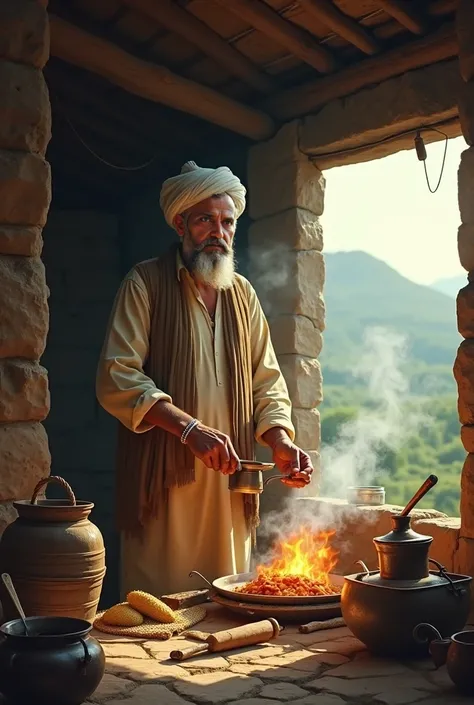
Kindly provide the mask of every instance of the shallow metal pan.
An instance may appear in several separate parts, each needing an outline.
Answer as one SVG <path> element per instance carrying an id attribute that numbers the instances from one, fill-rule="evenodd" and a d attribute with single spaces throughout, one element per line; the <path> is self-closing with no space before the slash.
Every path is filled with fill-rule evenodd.
<path id="1" fill-rule="evenodd" d="M 197 571 L 191 571 L 190 576 L 198 576 L 207 583 L 207 585 L 219 595 L 237 601 L 246 603 L 282 605 L 292 605 L 317 604 L 333 602 L 340 602 L 341 597 L 340 593 L 329 595 L 307 596 L 275 596 L 252 594 L 240 592 L 236 592 L 236 589 L 255 579 L 258 575 L 254 572 L 225 576 L 217 579 L 212 582 L 208 581 L 202 574 Z M 329 577 L 333 585 L 341 588 L 344 583 L 344 576 L 331 574 Z"/>

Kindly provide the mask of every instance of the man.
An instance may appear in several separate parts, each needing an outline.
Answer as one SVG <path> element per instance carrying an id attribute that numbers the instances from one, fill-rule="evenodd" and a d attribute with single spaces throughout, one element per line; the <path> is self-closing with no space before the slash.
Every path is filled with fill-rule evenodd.
<path id="1" fill-rule="evenodd" d="M 210 579 L 249 570 L 252 536 L 258 523 L 258 496 L 233 493 L 228 490 L 228 476 L 239 468 L 239 459 L 254 459 L 254 440 L 271 447 L 274 461 L 287 485 L 301 487 L 309 482 L 313 470 L 309 456 L 295 445 L 289 396 L 270 339 L 268 325 L 250 282 L 234 272 L 233 242 L 238 220 L 245 208 L 245 188 L 228 168 L 204 169 L 189 161 L 178 175 L 164 182 L 159 200 L 167 222 L 177 233 L 181 242 L 163 257 L 138 264 L 125 278 L 116 297 L 98 368 L 96 393 L 102 406 L 119 420 L 117 487 L 118 526 L 122 534 L 122 594 L 136 588 L 158 595 L 194 588 L 188 572 L 196 568 Z"/>

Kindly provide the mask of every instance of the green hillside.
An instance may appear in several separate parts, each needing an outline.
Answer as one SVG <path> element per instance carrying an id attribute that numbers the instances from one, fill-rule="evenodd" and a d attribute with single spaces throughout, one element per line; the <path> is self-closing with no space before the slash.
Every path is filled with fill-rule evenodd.
<path id="1" fill-rule="evenodd" d="M 347 372 L 360 356 L 365 330 L 376 325 L 406 336 L 409 362 L 408 376 L 418 377 L 422 384 L 427 370 L 438 377 L 441 386 L 434 391 L 438 393 L 450 392 L 452 387 L 452 366 L 460 340 L 456 325 L 455 301 L 447 295 L 426 286 L 419 285 L 405 278 L 384 262 L 360 251 L 326 254 L 326 279 L 324 296 L 326 304 L 326 330 L 324 334 L 324 347 L 321 356 L 326 384 L 348 384 Z"/>
<path id="2" fill-rule="evenodd" d="M 452 369 L 460 337 L 456 328 L 455 298 L 429 287 L 421 286 L 405 278 L 385 263 L 363 252 L 326 254 L 326 328 L 321 358 L 324 382 L 324 400 L 320 407 L 323 463 L 329 463 L 325 470 L 328 486 L 322 489 L 330 494 L 334 491 L 333 467 L 338 469 L 337 485 L 344 489 L 346 475 L 352 465 L 364 475 L 357 482 L 384 485 L 390 503 L 404 504 L 428 475 L 433 472 L 439 476 L 440 482 L 423 503 L 452 515 L 459 515 L 460 476 L 465 454 L 459 435 L 460 426 L 457 410 L 457 391 Z M 383 338 L 375 337 L 367 348 L 366 332 L 375 326 L 406 337 L 407 353 L 402 360 L 399 353 L 384 360 Z M 350 370 L 371 352 L 375 354 L 368 371 L 374 371 L 375 386 L 367 378 L 355 376 Z M 413 413 L 425 418 L 423 425 L 412 424 Z M 400 371 L 409 382 L 409 396 L 399 376 Z M 367 468 L 371 468 L 372 477 L 366 478 Z M 397 429 L 396 442 L 391 430 Z M 398 368 L 395 375 L 389 366 Z"/>

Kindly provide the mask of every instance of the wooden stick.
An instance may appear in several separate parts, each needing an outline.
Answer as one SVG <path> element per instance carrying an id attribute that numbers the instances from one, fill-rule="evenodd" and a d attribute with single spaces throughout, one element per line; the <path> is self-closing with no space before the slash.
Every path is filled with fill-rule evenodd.
<path id="1" fill-rule="evenodd" d="M 332 100 L 352 94 L 369 85 L 378 83 L 411 70 L 456 56 L 458 51 L 457 41 L 454 27 L 452 23 L 446 25 L 440 30 L 419 40 L 414 41 L 379 56 L 366 59 L 330 77 L 325 77 L 297 88 L 284 91 L 272 97 L 265 102 L 266 108 L 278 118 L 284 121 L 309 113 L 320 108 Z"/>
<path id="2" fill-rule="evenodd" d="M 417 12 L 413 10 L 413 1 L 409 2 L 405 2 L 402 0 L 378 0 L 378 4 L 386 13 L 390 15 L 411 32 L 415 34 L 422 34 L 426 31 L 426 27 L 419 17 Z"/>
<path id="3" fill-rule="evenodd" d="M 379 44 L 368 30 L 364 28 L 351 18 L 345 14 L 335 5 L 327 0 L 299 0 L 299 5 L 328 28 L 357 47 L 366 54 L 371 55 L 376 54 L 380 48 Z"/>
<path id="4" fill-rule="evenodd" d="M 339 617 L 323 621 L 315 621 L 299 626 L 299 632 L 304 634 L 311 633 L 316 631 L 325 630 L 346 626 L 344 619 Z"/>
<path id="5" fill-rule="evenodd" d="M 253 27 L 277 42 L 303 61 L 323 73 L 331 73 L 336 67 L 336 61 L 330 52 L 318 44 L 316 40 L 310 33 L 291 22 L 286 20 L 262 0 L 213 0 L 223 6 L 226 10 L 231 11 Z"/>
<path id="6" fill-rule="evenodd" d="M 140 60 L 111 43 L 88 33 L 50 13 L 51 54 L 77 66 L 98 74 L 127 91 L 146 99 L 164 104 L 216 124 L 257 141 L 269 138 L 275 131 L 275 125 L 268 115 L 228 98 L 209 88 L 174 74 L 166 68 Z"/>
<path id="7" fill-rule="evenodd" d="M 137 10 L 185 39 L 228 70 L 230 74 L 239 78 L 258 91 L 267 94 L 273 92 L 276 88 L 276 84 L 269 75 L 254 65 L 251 61 L 223 39 L 206 24 L 171 0 L 123 0 L 124 4 L 132 9 Z"/>

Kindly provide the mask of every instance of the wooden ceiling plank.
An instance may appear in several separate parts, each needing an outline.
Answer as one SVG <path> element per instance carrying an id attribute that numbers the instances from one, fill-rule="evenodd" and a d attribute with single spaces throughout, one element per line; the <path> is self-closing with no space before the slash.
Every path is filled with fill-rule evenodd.
<path id="1" fill-rule="evenodd" d="M 368 58 L 334 75 L 322 78 L 292 89 L 284 91 L 266 101 L 265 107 L 280 120 L 285 121 L 311 113 L 331 101 L 354 93 L 369 85 L 381 82 L 411 70 L 457 56 L 458 48 L 454 23 L 448 23 L 436 32 L 375 57 Z"/>
<path id="2" fill-rule="evenodd" d="M 50 13 L 51 54 L 67 62 L 98 74 L 127 91 L 151 101 L 161 103 L 190 114 L 255 140 L 267 139 L 274 134 L 276 128 L 272 119 L 264 113 L 226 97 L 211 89 L 177 75 L 165 68 L 134 57 L 110 42 L 88 33 Z"/>
<path id="3" fill-rule="evenodd" d="M 292 22 L 286 20 L 268 5 L 260 0 L 213 0 L 246 21 L 253 27 L 284 47 L 303 61 L 322 73 L 330 73 L 336 69 L 336 61 L 333 55 L 319 44 L 311 34 Z"/>
<path id="4" fill-rule="evenodd" d="M 408 3 L 403 0 L 378 0 L 378 3 L 383 10 L 399 22 L 403 26 L 411 32 L 420 35 L 424 34 L 427 30 L 426 24 L 422 20 L 417 12 L 412 7 L 414 3 L 412 1 Z"/>
<path id="5" fill-rule="evenodd" d="M 274 92 L 278 86 L 271 77 L 267 75 L 236 49 L 195 16 L 178 5 L 171 0 L 122 0 L 129 8 L 139 11 L 185 39 L 205 54 L 224 66 L 230 74 L 238 77 L 260 92 L 267 94 Z"/>
<path id="6" fill-rule="evenodd" d="M 378 53 L 380 49 L 380 45 L 368 30 L 364 28 L 351 18 L 342 12 L 338 7 L 328 0 L 299 0 L 299 4 L 304 10 L 322 23 L 329 29 L 344 39 L 358 48 L 366 54 L 371 55 Z"/>

